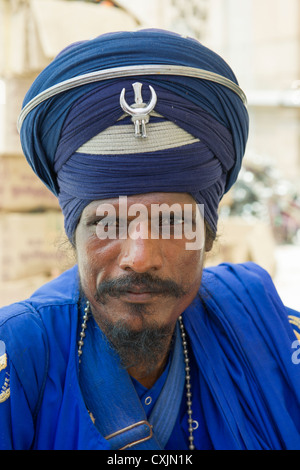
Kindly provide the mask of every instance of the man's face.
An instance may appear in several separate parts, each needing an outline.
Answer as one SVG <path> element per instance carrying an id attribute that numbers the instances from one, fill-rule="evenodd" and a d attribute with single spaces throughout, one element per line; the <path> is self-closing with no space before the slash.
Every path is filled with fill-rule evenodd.
<path id="1" fill-rule="evenodd" d="M 190 241 L 189 232 L 184 230 L 183 218 L 184 210 L 188 205 L 192 210 L 185 222 L 189 222 L 189 231 L 196 224 L 197 205 L 192 197 L 185 193 L 150 193 L 126 198 L 127 208 L 126 218 L 124 218 L 124 207 L 119 198 L 94 201 L 84 209 L 76 231 L 76 247 L 81 286 L 86 297 L 90 302 L 94 316 L 100 327 L 107 323 L 114 324 L 121 321 L 130 331 L 139 331 L 146 327 L 173 327 L 178 317 L 194 299 L 201 283 L 204 249 L 204 234 L 202 229 L 202 241 L 197 249 L 187 249 L 187 245 Z M 172 217 L 168 220 L 162 216 L 158 217 L 159 226 L 153 223 L 153 208 L 163 204 L 176 208 Z M 165 226 L 171 230 L 169 236 L 163 237 L 161 232 Z M 176 236 L 176 231 L 181 224 L 181 237 Z"/>

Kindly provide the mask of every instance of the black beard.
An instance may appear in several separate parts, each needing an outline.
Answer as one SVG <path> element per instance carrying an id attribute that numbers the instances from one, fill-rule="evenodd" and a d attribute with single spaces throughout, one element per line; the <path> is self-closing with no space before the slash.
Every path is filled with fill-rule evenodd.
<path id="1" fill-rule="evenodd" d="M 144 377 L 157 367 L 163 357 L 168 354 L 171 344 L 172 335 L 174 330 L 174 325 L 169 325 L 161 326 L 153 321 L 149 305 L 137 303 L 131 303 L 126 306 L 130 311 L 133 316 L 138 316 L 140 320 L 139 330 L 131 329 L 122 319 L 112 322 L 108 319 L 100 315 L 95 315 L 95 320 L 106 336 L 109 342 L 120 358 L 122 366 L 127 369 L 134 367 L 144 372 Z M 94 297 L 97 303 L 104 307 L 109 298 L 118 298 L 129 290 L 132 285 L 141 287 L 164 297 L 168 297 L 179 298 L 185 295 L 185 290 L 171 279 L 163 279 L 157 278 L 147 273 L 138 274 L 133 272 L 132 274 L 114 279 L 101 282 L 97 287 L 97 291 Z M 151 325 L 149 322 L 149 317 L 151 320 Z"/>
<path id="2" fill-rule="evenodd" d="M 113 323 L 106 319 L 98 323 L 100 327 L 105 334 L 109 342 L 120 358 L 121 364 L 125 369 L 134 368 L 138 368 L 142 371 L 141 376 L 145 376 L 153 371 L 164 356 L 167 355 L 171 345 L 171 340 L 174 328 L 173 326 L 162 326 L 156 325 L 152 322 L 151 326 L 144 325 L 138 331 L 129 329 L 124 321 L 120 320 Z"/>

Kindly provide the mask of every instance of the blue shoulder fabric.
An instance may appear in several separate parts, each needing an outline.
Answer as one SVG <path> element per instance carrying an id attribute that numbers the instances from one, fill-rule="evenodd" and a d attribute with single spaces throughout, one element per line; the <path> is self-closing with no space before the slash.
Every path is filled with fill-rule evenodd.
<path id="1" fill-rule="evenodd" d="M 48 362 L 48 339 L 43 324 L 39 315 L 28 303 L 22 302 L 0 309 L 0 338 L 5 344 L 6 352 L 17 373 L 19 379 L 24 389 L 33 418 L 35 419 L 38 411 L 46 378 Z"/>
<path id="2" fill-rule="evenodd" d="M 47 374 L 49 359 L 49 347 L 46 329 L 38 310 L 40 306 L 44 306 L 48 303 L 53 304 L 57 303 L 63 305 L 64 302 L 68 304 L 74 296 L 74 282 L 68 282 L 72 277 L 76 280 L 77 270 L 77 266 L 62 275 L 38 289 L 27 301 L 16 303 L 0 309 L 0 339 L 5 343 L 5 347 L 10 360 L 12 362 L 24 389 L 34 420 L 37 415 Z"/>
<path id="3" fill-rule="evenodd" d="M 199 377 L 202 401 L 209 433 L 215 449 L 300 449 L 300 368 L 292 362 L 292 347 L 295 337 L 291 326 L 288 321 L 286 309 L 282 303 L 268 274 L 252 262 L 241 265 L 226 264 L 204 270 L 200 296 L 185 312 L 184 319 L 199 369 Z"/>
<path id="4" fill-rule="evenodd" d="M 36 421 L 43 395 L 48 369 L 48 339 L 40 317 L 29 304 L 24 302 L 5 307 L 0 310 L 0 340 L 2 352 L 0 360 L 0 419 L 1 423 L 0 438 L 0 449 L 5 450 L 13 449 L 17 450 L 30 449 L 34 440 Z"/>
<path id="5" fill-rule="evenodd" d="M 0 308 L 0 341 L 3 351 L 0 367 L 0 388 L 7 393 L 0 396 L 0 415 L 1 419 L 0 444 L 0 449 L 30 449 L 34 442 L 36 421 L 44 395 L 44 390 L 49 370 L 50 353 L 49 334 L 40 310 L 45 311 L 50 303 L 49 312 L 53 314 L 52 306 L 57 304 L 59 310 L 64 303 L 68 304 L 73 302 L 76 280 L 77 266 L 56 279 L 46 284 L 36 291 L 30 299 Z"/>

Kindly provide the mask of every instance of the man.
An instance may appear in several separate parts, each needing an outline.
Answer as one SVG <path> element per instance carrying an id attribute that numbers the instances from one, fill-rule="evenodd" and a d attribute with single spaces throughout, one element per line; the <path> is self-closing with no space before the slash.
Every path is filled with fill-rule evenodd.
<path id="1" fill-rule="evenodd" d="M 25 155 L 36 174 L 58 197 L 65 219 L 65 230 L 76 251 L 77 265 L 40 289 L 28 300 L 3 308 L 0 313 L 1 391 L 0 414 L 1 418 L 0 447 L 4 449 L 126 449 L 140 450 L 247 449 L 300 449 L 299 408 L 300 373 L 297 363 L 297 343 L 295 334 L 297 315 L 282 304 L 267 273 L 252 263 L 203 269 L 205 252 L 210 250 L 217 230 L 218 202 L 236 180 L 245 150 L 248 132 L 248 117 L 244 95 L 228 65 L 217 55 L 194 40 L 158 29 L 109 34 L 69 46 L 39 75 L 26 96 L 19 121 L 21 140 Z"/>

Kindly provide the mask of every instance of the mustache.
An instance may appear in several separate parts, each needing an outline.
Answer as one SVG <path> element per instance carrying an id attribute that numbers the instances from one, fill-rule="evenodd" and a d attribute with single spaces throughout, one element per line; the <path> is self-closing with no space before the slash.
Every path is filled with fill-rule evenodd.
<path id="1" fill-rule="evenodd" d="M 140 274 L 135 273 L 124 276 L 120 276 L 120 277 L 103 281 L 97 286 L 97 292 L 94 299 L 98 302 L 104 302 L 107 296 L 117 298 L 131 291 L 133 287 L 153 293 L 170 297 L 179 298 L 185 295 L 186 293 L 182 286 L 181 286 L 171 279 L 162 279 L 154 276 L 148 273 L 142 273 Z"/>

